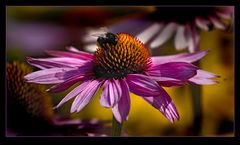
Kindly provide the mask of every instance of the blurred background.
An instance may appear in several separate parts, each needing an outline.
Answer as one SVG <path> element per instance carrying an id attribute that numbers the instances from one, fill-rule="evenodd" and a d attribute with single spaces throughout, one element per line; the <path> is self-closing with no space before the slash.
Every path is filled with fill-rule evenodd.
<path id="1" fill-rule="evenodd" d="M 83 51 L 88 51 L 83 41 L 87 34 L 87 30 L 91 28 L 110 27 L 126 19 L 130 19 L 136 16 L 151 12 L 155 7 L 55 7 L 47 6 L 49 7 L 30 6 L 26 7 L 20 6 L 7 6 L 6 30 L 7 46 L 7 62 L 12 63 L 16 61 L 23 63 L 27 66 L 30 67 L 26 62 L 26 56 L 37 57 L 47 57 L 44 50 L 63 50 L 67 46 L 73 46 Z M 217 80 L 219 84 L 202 86 L 201 99 L 202 120 L 200 129 L 198 135 L 203 136 L 234 136 L 234 44 L 234 40 L 233 29 L 226 31 L 214 29 L 209 32 L 199 30 L 200 38 L 200 50 L 210 50 L 209 54 L 204 57 L 199 63 L 202 69 L 212 72 L 220 76 Z M 177 87 L 165 88 L 172 98 L 180 114 L 180 120 L 172 124 L 158 111 L 138 96 L 131 94 L 131 107 L 128 121 L 124 122 L 123 129 L 127 136 L 189 136 L 193 135 L 193 106 L 190 88 L 191 84 L 183 87 Z M 99 92 L 90 103 L 80 113 L 69 114 L 70 111 L 71 101 L 67 103 L 60 108 L 52 112 L 54 115 L 62 117 L 69 117 L 73 119 L 90 119 L 94 118 L 108 122 L 106 125 L 111 126 L 112 115 L 111 109 L 107 109 L 101 106 L 99 100 L 100 96 Z M 172 42 L 174 40 L 169 40 L 159 48 L 152 50 L 152 55 L 158 55 L 175 54 L 181 52 L 186 52 L 186 50 L 176 51 Z M 47 94 L 51 101 L 51 105 L 55 106 L 74 86 L 61 93 Z M 21 121 L 21 113 L 13 115 L 17 117 L 17 122 Z M 8 93 L 7 99 L 11 98 L 11 93 Z M 13 121 L 9 117 L 7 123 Z M 9 104 L 8 108 L 15 108 Z M 32 105 L 36 102 L 31 101 Z M 35 67 L 31 69 L 37 70 Z M 44 87 L 51 87 L 45 85 Z M 14 129 L 9 131 L 11 133 Z"/>

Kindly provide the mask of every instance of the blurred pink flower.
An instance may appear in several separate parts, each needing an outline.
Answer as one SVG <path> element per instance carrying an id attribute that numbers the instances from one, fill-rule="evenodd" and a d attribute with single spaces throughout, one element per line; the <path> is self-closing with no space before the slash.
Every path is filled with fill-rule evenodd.
<path id="1" fill-rule="evenodd" d="M 53 49 L 63 45 L 69 42 L 69 35 L 70 35 L 67 29 L 62 26 L 54 24 L 46 23 L 39 23 L 35 22 L 23 23 L 13 21 L 9 21 L 7 27 L 6 34 L 7 32 L 6 38 L 7 36 L 7 47 L 10 48 L 17 48 L 32 53 L 37 53 L 42 52 L 45 50 Z"/>
<path id="2" fill-rule="evenodd" d="M 181 50 L 187 48 L 189 52 L 194 52 L 198 50 L 199 46 L 200 38 L 198 33 L 197 28 L 199 28 L 206 31 L 210 31 L 214 28 L 222 30 L 227 30 L 229 27 L 224 20 L 229 19 L 233 19 L 234 8 L 231 6 L 218 6 L 212 7 L 208 6 L 206 7 L 194 6 L 189 7 L 156 7 L 155 10 L 149 13 L 142 14 L 135 17 L 129 17 L 129 19 L 123 20 L 114 24 L 109 26 L 108 31 L 113 33 L 120 32 L 127 32 L 137 37 L 146 45 L 151 49 L 158 48 L 171 38 L 174 37 L 174 45 L 177 50 Z M 91 45 L 96 42 L 96 38 L 89 38 L 86 36 L 87 39 L 82 40 L 88 45 L 84 48 L 88 51 L 95 51 L 96 48 Z M 89 46 L 92 46 L 90 50 Z"/>
<path id="3" fill-rule="evenodd" d="M 179 117 L 177 110 L 172 100 L 165 90 L 161 87 L 181 86 L 188 82 L 198 84 L 215 84 L 217 81 L 212 80 L 216 75 L 202 70 L 190 63 L 197 61 L 207 54 L 207 51 L 202 51 L 190 54 L 184 53 L 176 55 L 151 57 L 149 51 L 141 42 L 131 35 L 123 33 L 113 34 L 109 32 L 98 37 L 97 44 L 98 48 L 94 55 L 92 54 L 80 51 L 72 47 L 68 47 L 69 52 L 59 51 L 48 51 L 48 54 L 56 57 L 48 58 L 41 58 L 37 59 L 28 57 L 27 60 L 31 65 L 43 69 L 29 74 L 25 76 L 26 81 L 29 82 L 41 84 L 57 84 L 47 90 L 50 92 L 57 92 L 65 90 L 74 84 L 81 81 L 82 83 L 65 96 L 55 108 L 59 107 L 71 99 L 75 97 L 75 98 L 71 106 L 71 113 L 81 111 L 91 100 L 101 86 L 103 87 L 100 100 L 101 105 L 108 108 L 111 108 L 115 118 L 120 123 L 127 120 L 130 108 L 130 91 L 135 94 L 140 96 L 150 104 L 157 109 L 168 119 L 172 122 Z"/>

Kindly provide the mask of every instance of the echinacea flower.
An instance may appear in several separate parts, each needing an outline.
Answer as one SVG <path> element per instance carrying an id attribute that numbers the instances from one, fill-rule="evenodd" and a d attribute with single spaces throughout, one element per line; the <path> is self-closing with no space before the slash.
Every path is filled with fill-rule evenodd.
<path id="1" fill-rule="evenodd" d="M 21 127 L 26 125 L 26 126 L 30 124 L 31 120 L 41 120 L 42 122 L 46 122 L 51 125 L 51 117 L 52 119 L 54 113 L 52 109 L 52 107 L 53 107 L 51 98 L 45 91 L 46 88 L 44 86 L 36 84 L 30 84 L 25 82 L 23 77 L 27 74 L 31 73 L 33 71 L 32 70 L 27 64 L 16 61 L 14 61 L 14 62 L 6 64 L 6 69 L 7 91 L 7 95 L 8 126 L 17 126 Z M 21 126 L 19 126 L 18 122 L 19 124 L 20 122 Z M 21 117 L 21 119 L 18 118 Z"/>
<path id="2" fill-rule="evenodd" d="M 93 118 L 94 119 L 73 119 L 67 116 L 61 117 L 54 113 L 52 109 L 53 106 L 50 95 L 45 91 L 45 87 L 41 85 L 36 84 L 32 84 L 25 82 L 24 77 L 27 74 L 32 72 L 32 69 L 27 64 L 18 61 L 10 62 L 6 64 L 7 100 L 7 122 L 6 136 L 37 136 L 41 135 L 56 136 L 94 136 L 104 136 L 109 135 L 111 130 L 109 126 L 106 125 L 107 122 Z"/>
<path id="3" fill-rule="evenodd" d="M 48 51 L 48 54 L 56 57 L 48 58 L 32 58 L 28 57 L 27 60 L 31 65 L 43 69 L 29 74 L 25 76 L 27 82 L 42 84 L 57 84 L 48 89 L 49 92 L 57 92 L 65 90 L 77 82 L 81 82 L 81 84 L 68 93 L 60 102 L 56 107 L 56 109 L 71 99 L 75 98 L 71 106 L 70 113 L 81 111 L 91 100 L 102 85 L 103 88 L 100 99 L 100 104 L 105 107 L 111 108 L 114 116 L 119 123 L 127 120 L 130 108 L 130 97 L 129 93 L 131 92 L 141 97 L 158 110 L 168 119 L 173 123 L 175 119 L 179 119 L 179 115 L 173 101 L 163 87 L 177 86 L 181 86 L 186 83 L 205 84 L 215 84 L 216 82 L 210 79 L 216 77 L 216 75 L 202 70 L 190 63 L 197 61 L 207 54 L 207 51 L 201 51 L 190 54 L 185 53 L 167 56 L 151 57 L 148 49 L 137 39 L 131 35 L 124 33 L 112 34 L 114 33 L 106 33 L 98 37 L 97 42 L 97 51 L 93 54 L 81 51 L 80 51 L 73 47 L 68 47 L 69 52 L 61 51 Z"/>
<path id="4" fill-rule="evenodd" d="M 174 41 L 174 45 L 177 50 L 181 50 L 187 48 L 189 52 L 196 52 L 199 48 L 200 37 L 197 28 L 207 31 L 209 31 L 214 28 L 222 30 L 227 30 L 231 24 L 227 24 L 226 20 L 233 19 L 234 10 L 232 6 L 209 6 L 205 7 L 201 6 L 190 6 L 188 7 L 157 7 L 152 11 L 145 13 L 139 15 L 135 17 L 131 17 L 127 18 L 108 27 L 109 31 L 114 32 L 127 32 L 135 36 L 143 42 L 147 46 L 151 49 L 159 48 L 161 46 L 171 38 L 173 37 Z M 88 38 L 83 40 L 87 46 L 93 46 L 94 38 Z M 86 51 L 95 51 L 94 47 L 89 48 L 85 47 Z"/>

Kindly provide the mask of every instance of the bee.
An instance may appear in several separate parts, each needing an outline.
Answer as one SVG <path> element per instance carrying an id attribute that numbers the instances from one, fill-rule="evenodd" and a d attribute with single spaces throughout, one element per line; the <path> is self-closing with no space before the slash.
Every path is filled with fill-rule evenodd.
<path id="1" fill-rule="evenodd" d="M 115 34 L 108 32 L 107 33 L 102 35 L 98 37 L 97 42 L 102 48 L 103 46 L 103 44 L 107 44 L 116 45 L 118 43 L 117 36 Z"/>
<path id="2" fill-rule="evenodd" d="M 129 34 L 125 33 L 120 33 L 114 34 L 110 32 L 107 32 L 102 34 L 98 35 L 97 42 L 97 49 L 95 52 L 94 66 L 95 68 L 95 75 L 99 77 L 110 78 L 114 78 L 116 79 L 123 78 L 128 74 L 135 73 L 139 73 L 143 72 L 146 68 L 150 60 L 150 56 L 149 49 L 144 46 L 144 44 L 135 37 Z"/>
<path id="3" fill-rule="evenodd" d="M 106 27 L 100 27 L 102 28 L 95 29 L 91 29 L 87 30 L 87 33 L 86 38 L 85 36 L 83 40 L 86 44 L 86 47 L 85 48 L 87 51 L 94 52 L 96 51 L 96 41 L 98 46 L 99 47 L 103 47 L 104 44 L 109 44 L 116 45 L 117 43 L 117 38 L 115 34 L 109 32 L 109 29 Z"/>

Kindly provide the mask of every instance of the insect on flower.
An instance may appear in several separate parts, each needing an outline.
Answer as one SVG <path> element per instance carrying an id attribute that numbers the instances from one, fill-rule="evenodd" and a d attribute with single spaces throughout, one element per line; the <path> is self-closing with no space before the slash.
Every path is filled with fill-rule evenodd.
<path id="1" fill-rule="evenodd" d="M 82 83 L 67 94 L 56 107 L 56 109 L 71 99 L 75 98 L 71 106 L 71 113 L 81 111 L 91 100 L 101 86 L 103 87 L 100 99 L 101 105 L 108 108 L 111 108 L 114 116 L 119 123 L 127 120 L 130 108 L 130 98 L 129 91 L 141 97 L 158 110 L 173 123 L 175 119 L 179 119 L 179 115 L 175 106 L 172 100 L 166 91 L 161 87 L 181 86 L 188 82 L 198 84 L 214 84 L 217 82 L 211 79 L 217 76 L 216 75 L 202 70 L 190 63 L 197 61 L 207 54 L 207 51 L 201 51 L 190 54 L 184 53 L 176 55 L 151 57 L 149 51 L 141 41 L 131 35 L 124 33 L 119 33 L 115 34 L 111 33 L 105 33 L 104 35 L 100 35 L 97 40 L 97 51 L 93 54 L 81 51 L 80 51 L 73 47 L 67 47 L 69 52 L 61 51 L 48 51 L 48 54 L 55 57 L 49 58 L 32 58 L 28 57 L 27 60 L 31 65 L 43 69 L 29 74 L 25 76 L 26 81 L 29 82 L 43 84 L 57 84 L 48 89 L 49 92 L 59 92 L 65 90 L 74 84 L 81 81 Z"/>
<path id="2" fill-rule="evenodd" d="M 226 31 L 230 29 L 234 18 L 234 7 L 230 6 L 209 6 L 205 7 L 201 6 L 195 6 L 179 7 L 175 6 L 171 7 L 167 6 L 168 7 L 147 7 L 144 9 L 153 9 L 145 12 L 139 12 L 139 14 L 134 17 L 129 17 L 107 27 L 112 32 L 126 31 L 140 39 L 145 45 L 151 49 L 159 48 L 169 40 L 173 37 L 174 47 L 178 50 L 182 50 L 187 48 L 190 53 L 194 52 L 199 50 L 200 44 L 200 37 L 199 30 L 210 31 L 216 29 Z M 88 38 L 83 40 L 86 45 L 86 51 L 95 51 L 95 47 L 91 47 L 95 42 L 97 40 Z M 91 33 L 92 28 L 87 29 L 88 33 Z"/>

